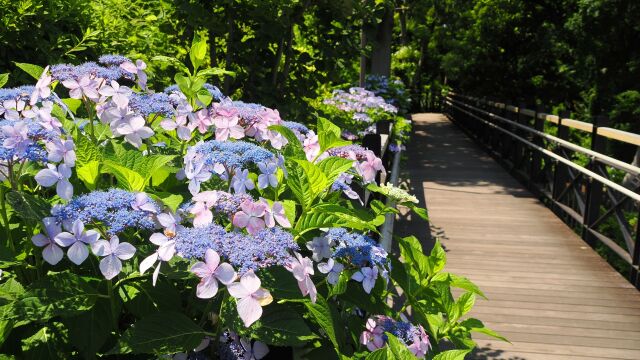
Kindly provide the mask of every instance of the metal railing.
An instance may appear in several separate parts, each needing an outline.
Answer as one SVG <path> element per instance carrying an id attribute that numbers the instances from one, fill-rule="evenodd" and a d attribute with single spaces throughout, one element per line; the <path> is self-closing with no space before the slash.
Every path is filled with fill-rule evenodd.
<path id="1" fill-rule="evenodd" d="M 628 268 L 628 279 L 640 290 L 640 183 L 623 186 L 618 179 L 624 175 L 629 174 L 637 179 L 640 174 L 640 168 L 604 154 L 608 141 L 619 141 L 636 146 L 640 146 L 640 135 L 598 125 L 603 122 L 595 118 L 593 124 L 537 111 L 452 93 L 442 99 L 443 112 L 488 151 L 535 194 L 539 196 L 564 221 L 580 233 L 582 238 L 593 248 L 599 248 L 599 243 L 618 257 Z M 591 148 L 585 148 L 570 141 L 570 130 L 586 134 L 590 138 Z M 555 130 L 556 135 L 545 132 L 545 128 Z"/>

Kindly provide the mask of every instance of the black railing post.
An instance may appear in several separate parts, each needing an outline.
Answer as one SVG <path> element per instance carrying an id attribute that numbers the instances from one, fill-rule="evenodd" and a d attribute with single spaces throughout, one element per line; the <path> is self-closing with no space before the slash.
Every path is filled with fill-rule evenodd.
<path id="1" fill-rule="evenodd" d="M 542 159 L 542 153 L 538 151 L 532 151 L 532 159 L 530 171 L 530 178 L 532 185 L 541 176 L 543 168 Z M 544 110 L 541 106 L 537 106 L 536 111 L 534 115 L 534 129 L 541 132 L 544 132 L 544 119 L 540 119 L 539 116 Z M 544 142 L 543 138 L 537 135 L 533 135 L 533 143 L 539 146 L 544 148 Z"/>
<path id="2" fill-rule="evenodd" d="M 636 226 L 636 232 L 635 241 L 633 249 L 629 249 L 632 251 L 632 262 L 630 270 L 629 279 L 634 286 L 638 289 L 640 289 L 640 221 L 637 221 Z M 640 210 L 638 213 L 638 219 L 640 219 Z"/>
<path id="3" fill-rule="evenodd" d="M 603 192 L 603 184 L 589 177 L 587 186 L 585 208 L 582 231 L 582 237 L 591 247 L 595 247 L 597 240 L 595 236 L 588 231 L 593 223 L 599 218 Z M 607 121 L 606 117 L 602 116 L 598 116 L 594 118 L 591 139 L 591 150 L 598 152 L 603 152 L 606 147 L 606 138 L 597 134 L 598 127 L 604 125 Z M 598 173 L 601 166 L 595 159 L 591 159 L 588 165 L 589 170 Z"/>
<path id="4" fill-rule="evenodd" d="M 554 171 L 554 180 L 552 192 L 552 197 L 554 201 L 560 201 L 559 197 L 567 185 L 569 177 L 568 168 L 566 165 L 558 161 Z M 569 117 L 570 113 L 566 110 L 560 112 L 558 116 L 557 137 L 563 140 L 568 140 L 569 136 L 569 131 L 568 127 L 562 125 L 562 119 Z M 555 153 L 563 157 L 564 159 L 564 149 L 559 146 L 555 149 Z"/>

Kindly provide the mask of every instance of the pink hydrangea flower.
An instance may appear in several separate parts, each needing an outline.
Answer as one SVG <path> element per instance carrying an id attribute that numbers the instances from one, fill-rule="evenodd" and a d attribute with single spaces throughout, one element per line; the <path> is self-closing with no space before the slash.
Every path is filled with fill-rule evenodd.
<path id="1" fill-rule="evenodd" d="M 368 351 L 374 351 L 381 348 L 385 345 L 384 335 L 384 331 L 381 326 L 377 326 L 376 320 L 369 318 L 366 323 L 366 330 L 362 332 L 360 338 L 360 342 L 367 347 Z"/>
<path id="2" fill-rule="evenodd" d="M 227 288 L 231 296 L 237 299 L 237 311 L 245 326 L 248 327 L 260 318 L 262 314 L 262 307 L 271 303 L 273 299 L 268 290 L 261 288 L 261 281 L 252 270 L 248 270 L 240 279 L 240 281 L 227 285 Z"/>
<path id="3" fill-rule="evenodd" d="M 428 334 L 427 335 L 424 329 L 421 324 L 419 327 L 419 333 L 414 335 L 412 344 L 408 346 L 409 350 L 418 358 L 422 358 L 426 356 L 427 352 L 429 351 L 431 347 Z"/>
<path id="4" fill-rule="evenodd" d="M 309 295 L 312 302 L 315 303 L 317 298 L 317 290 L 310 276 L 314 274 L 313 262 L 307 257 L 302 257 L 299 253 L 295 253 L 295 256 L 286 267 L 291 272 L 292 272 L 297 281 L 303 296 Z"/>
<path id="5" fill-rule="evenodd" d="M 373 182 L 378 171 L 384 170 L 381 159 L 377 157 L 371 152 L 367 152 L 366 156 L 366 160 L 356 164 L 355 166 L 358 174 L 362 176 L 364 183 L 368 183 Z"/>
<path id="6" fill-rule="evenodd" d="M 230 138 L 237 139 L 243 138 L 245 134 L 242 126 L 238 124 L 239 119 L 237 115 L 230 117 L 220 116 L 216 116 L 214 122 L 215 128 L 215 136 L 216 140 L 220 141 L 224 141 Z"/>
<path id="7" fill-rule="evenodd" d="M 49 67 L 48 65 L 44 70 L 37 82 L 33 91 L 30 97 L 30 105 L 35 105 L 39 99 L 49 97 L 51 94 L 51 90 L 50 86 L 52 81 L 52 76 L 48 73 Z"/>
<path id="8" fill-rule="evenodd" d="M 218 288 L 218 281 L 226 285 L 231 284 L 236 278 L 236 273 L 230 264 L 226 263 L 220 263 L 220 257 L 218 253 L 211 249 L 207 249 L 205 253 L 205 262 L 198 262 L 191 267 L 191 271 L 198 276 L 201 280 L 197 287 L 196 295 L 198 298 L 207 299 L 211 298 L 216 295 Z"/>
<path id="9" fill-rule="evenodd" d="M 291 224 L 289 220 L 286 215 L 284 208 L 281 202 L 274 202 L 272 207 L 270 207 L 268 202 L 264 199 L 261 199 L 261 201 L 265 206 L 265 216 L 264 214 L 265 225 L 270 228 L 274 227 L 277 223 L 284 228 L 290 228 Z"/>
<path id="10" fill-rule="evenodd" d="M 241 205 L 241 211 L 238 211 L 233 217 L 233 225 L 239 228 L 246 228 L 249 233 L 253 235 L 265 227 L 265 222 L 263 218 L 265 214 L 267 206 L 261 202 L 254 202 L 246 199 Z"/>

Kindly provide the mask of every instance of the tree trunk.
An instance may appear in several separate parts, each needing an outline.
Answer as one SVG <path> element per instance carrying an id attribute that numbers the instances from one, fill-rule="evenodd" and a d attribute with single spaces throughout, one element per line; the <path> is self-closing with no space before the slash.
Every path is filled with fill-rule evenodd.
<path id="1" fill-rule="evenodd" d="M 360 37 L 360 49 L 361 53 L 360 58 L 360 67 L 359 82 L 359 86 L 364 88 L 365 84 L 366 70 L 366 66 L 367 58 L 365 53 L 366 43 L 367 42 L 365 28 L 365 24 L 363 23 L 361 28 Z"/>
<path id="2" fill-rule="evenodd" d="M 385 11 L 383 18 L 376 30 L 375 42 L 373 44 L 373 48 L 371 60 L 371 73 L 389 77 L 391 72 L 391 56 L 392 34 L 394 18 L 394 8 L 390 5 Z"/>
<path id="3" fill-rule="evenodd" d="M 407 35 L 406 14 L 406 10 L 404 1 L 402 4 L 399 10 L 399 17 L 401 33 L 401 43 L 403 46 L 408 44 Z"/>
<path id="4" fill-rule="evenodd" d="M 288 38 L 286 47 L 285 52 L 285 60 L 283 68 L 283 78 L 281 82 L 281 88 L 285 87 L 288 80 L 289 76 L 291 61 L 291 55 L 293 39 L 293 28 L 294 24 L 292 22 L 289 26 Z"/>
<path id="5" fill-rule="evenodd" d="M 273 88 L 277 87 L 277 81 L 280 64 L 281 60 L 282 60 L 284 44 L 285 39 L 281 38 L 279 43 L 272 71 L 272 86 Z"/>
<path id="6" fill-rule="evenodd" d="M 234 26 L 235 28 L 234 19 L 234 14 L 229 7 L 228 14 L 228 23 L 227 21 L 228 29 L 227 44 L 225 58 L 225 69 L 230 70 L 231 68 L 232 56 L 234 36 Z M 225 96 L 228 96 L 230 91 L 231 85 L 232 77 L 228 75 L 225 75 L 224 83 L 223 87 Z"/>

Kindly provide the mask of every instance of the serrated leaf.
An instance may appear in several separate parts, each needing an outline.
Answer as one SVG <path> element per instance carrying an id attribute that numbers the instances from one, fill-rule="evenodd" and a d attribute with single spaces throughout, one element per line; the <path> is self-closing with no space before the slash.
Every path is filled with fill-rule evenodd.
<path id="1" fill-rule="evenodd" d="M 307 194 L 306 202 L 309 206 L 321 192 L 325 190 L 329 184 L 326 177 L 320 168 L 314 164 L 305 160 L 294 160 L 303 171 L 306 177 L 309 184 L 309 188 L 310 192 Z"/>
<path id="2" fill-rule="evenodd" d="M 429 256 L 429 275 L 433 275 L 441 271 L 444 267 L 446 263 L 446 253 L 442 247 L 440 242 L 441 241 L 437 240 Z"/>
<path id="3" fill-rule="evenodd" d="M 456 301 L 456 305 L 458 306 L 460 314 L 460 316 L 462 316 L 469 312 L 473 307 L 475 303 L 475 294 L 474 294 L 470 292 L 466 292 L 460 296 Z"/>
<path id="4" fill-rule="evenodd" d="M 418 360 L 411 352 L 404 343 L 403 343 L 396 337 L 392 333 L 387 332 L 386 334 L 388 339 L 387 344 L 392 353 L 394 358 L 400 360 L 400 359 L 405 360 Z"/>
<path id="5" fill-rule="evenodd" d="M 470 349 L 467 349 L 463 350 L 448 350 L 434 356 L 432 360 L 464 360 L 466 355 L 471 351 Z"/>
<path id="6" fill-rule="evenodd" d="M 62 99 L 62 101 L 68 108 L 73 114 L 76 114 L 78 109 L 82 104 L 82 102 L 80 99 L 68 98 L 64 98 L 66 99 Z"/>
<path id="7" fill-rule="evenodd" d="M 4 87 L 8 81 L 9 77 L 9 73 L 2 73 L 4 74 L 0 74 L 0 88 Z"/>
<path id="8" fill-rule="evenodd" d="M 34 64 L 24 63 L 14 62 L 15 65 L 24 71 L 35 79 L 39 79 L 43 72 L 44 72 L 44 68 L 40 66 Z"/>
<path id="9" fill-rule="evenodd" d="M 376 350 L 370 353 L 366 356 L 365 360 L 389 360 L 393 359 L 393 354 L 392 354 L 390 349 L 386 346 L 384 347 Z"/>
<path id="10" fill-rule="evenodd" d="M 469 331 L 478 332 L 501 340 L 506 342 L 510 341 L 496 332 L 486 327 L 480 320 L 474 318 L 470 318 L 461 322 L 459 325 L 465 328 Z"/>
<path id="11" fill-rule="evenodd" d="M 145 186 L 145 179 L 138 173 L 123 166 L 120 166 L 112 161 L 108 160 L 104 162 L 104 166 L 103 171 L 113 174 L 116 178 L 119 184 L 125 189 L 129 191 L 142 191 Z"/>
<path id="12" fill-rule="evenodd" d="M 352 143 L 350 141 L 342 140 L 340 136 L 341 136 L 341 131 L 339 127 L 332 123 L 328 120 L 323 118 L 318 118 L 317 128 L 318 132 L 318 139 L 320 146 L 321 150 L 319 151 L 323 152 L 331 148 L 341 146 L 349 145 Z"/>
<path id="13" fill-rule="evenodd" d="M 79 179 L 82 180 L 89 190 L 95 190 L 96 186 L 96 182 L 98 177 L 100 173 L 100 164 L 97 160 L 93 160 L 77 168 L 76 172 Z"/>
<path id="14" fill-rule="evenodd" d="M 353 160 L 346 159 L 339 157 L 335 157 L 331 156 L 333 157 L 328 157 L 319 162 L 317 166 L 323 172 L 327 179 L 327 184 L 333 184 L 338 177 L 345 172 L 352 168 L 353 164 Z"/>
<path id="15" fill-rule="evenodd" d="M 49 275 L 32 283 L 26 291 L 15 301 L 0 308 L 0 320 L 43 321 L 55 316 L 68 317 L 77 315 L 92 308 L 98 295 L 97 291 L 84 279 L 69 272 L 48 274 Z"/>
<path id="16" fill-rule="evenodd" d="M 5 195 L 7 203 L 9 203 L 14 210 L 16 215 L 26 221 L 33 223 L 38 223 L 45 217 L 49 216 L 51 207 L 49 203 L 39 198 L 24 192 L 16 191 L 11 191 Z"/>
<path id="17" fill-rule="evenodd" d="M 138 321 L 122 335 L 116 347 L 109 353 L 121 353 L 150 354 L 161 355 L 187 351 L 196 348 L 207 333 L 192 320 L 180 312 L 162 312 L 152 314 Z"/>
<path id="18" fill-rule="evenodd" d="M 80 167 L 92 161 L 102 161 L 103 157 L 101 149 L 92 141 L 87 137 L 79 133 L 74 142 L 76 147 L 75 151 L 76 153 L 76 166 Z"/>
<path id="19" fill-rule="evenodd" d="M 304 303 L 307 309 L 314 319 L 317 324 L 323 329 L 335 348 L 337 354 L 341 354 L 342 342 L 345 336 L 344 331 L 344 325 L 343 325 L 339 315 L 334 307 L 329 305 L 325 299 L 319 294 L 315 303 L 307 302 Z"/>

